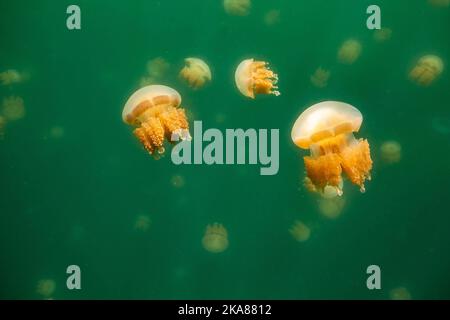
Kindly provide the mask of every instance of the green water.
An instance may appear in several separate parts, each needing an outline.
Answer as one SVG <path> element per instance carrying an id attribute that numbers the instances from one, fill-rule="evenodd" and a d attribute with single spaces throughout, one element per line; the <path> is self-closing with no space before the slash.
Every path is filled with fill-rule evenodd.
<path id="1" fill-rule="evenodd" d="M 448 69 L 427 89 L 408 80 L 407 73 L 422 54 L 435 53 L 448 65 L 450 56 L 450 8 L 434 8 L 425 1 L 376 1 L 382 10 L 382 26 L 392 28 L 392 38 L 382 44 L 373 40 L 373 31 L 366 29 L 366 8 L 372 1 L 350 0 L 254 1 L 248 17 L 227 15 L 220 0 L 75 1 L 81 8 L 82 30 L 70 31 L 66 28 L 66 7 L 73 2 L 47 1 L 1 1 L 0 6 L 0 72 L 13 68 L 30 75 L 23 83 L 0 87 L 0 98 L 15 95 L 24 98 L 26 117 L 7 124 L 0 146 L 1 181 L 0 204 L 0 298 L 42 299 L 36 290 L 38 281 L 49 278 L 56 283 L 53 299 L 216 299 L 220 298 L 295 299 L 328 298 L 389 299 L 392 288 L 405 287 L 414 299 L 450 298 L 450 217 L 447 203 L 450 168 L 450 81 Z M 162 56 L 171 66 L 159 82 L 177 89 L 192 120 L 202 120 L 204 128 L 280 128 L 280 169 L 276 176 L 260 176 L 260 165 L 173 165 L 169 152 L 157 162 L 143 150 L 121 118 L 122 107 L 145 73 L 147 60 Z M 356 106 L 365 117 L 358 136 L 369 139 L 374 166 L 365 195 L 347 181 L 344 188 L 345 206 L 338 219 L 327 219 L 318 211 L 318 196 L 307 192 L 301 182 L 305 174 L 302 158 L 307 153 L 294 146 L 289 135 L 293 123 L 303 109 L 317 102 L 330 99 L 344 101 Z M 265 59 L 279 75 L 280 97 L 263 96 L 251 101 L 239 94 L 234 83 L 234 69 L 243 58 Z M 212 68 L 213 81 L 195 92 L 177 77 L 185 57 L 202 57 Z M 203 250 L 201 242 L 207 223 L 220 222 L 228 229 L 229 248 L 219 255 Z M 352 66 L 338 63 L 335 55 L 340 45 L 350 37 L 359 40 L 362 46 L 361 56 Z M 397 140 L 402 146 L 401 162 L 389 165 L 382 163 L 379 148 L 385 140 Z M 382 290 L 366 289 L 366 267 L 372 264 L 381 266 Z M 311 238 L 299 244 L 287 231 L 296 219 L 311 227 Z M 80 265 L 82 290 L 66 289 L 66 267 L 72 264 Z M 309 78 L 320 65 L 331 72 L 327 88 L 314 88 Z M 152 222 L 146 232 L 133 228 L 139 215 L 147 215 Z M 269 26 L 264 23 L 264 15 L 275 8 L 280 14 L 278 23 Z M 173 179 L 185 182 L 174 186 Z"/>

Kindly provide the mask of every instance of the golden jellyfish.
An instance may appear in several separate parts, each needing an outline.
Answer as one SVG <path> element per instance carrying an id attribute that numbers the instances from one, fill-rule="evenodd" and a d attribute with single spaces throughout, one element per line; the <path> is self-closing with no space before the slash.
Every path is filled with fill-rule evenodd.
<path id="1" fill-rule="evenodd" d="M 346 200 L 342 195 L 341 197 L 327 198 L 324 197 L 318 200 L 318 205 L 319 213 L 323 216 L 329 219 L 334 219 L 338 218 L 341 214 L 344 208 Z"/>
<path id="2" fill-rule="evenodd" d="M 180 76 L 185 80 L 186 80 L 190 87 L 197 89 L 203 86 L 207 81 L 211 81 L 212 77 L 210 68 L 203 60 L 196 58 L 185 58 L 185 65 L 180 72 Z"/>
<path id="3" fill-rule="evenodd" d="M 396 141 L 386 141 L 380 146 L 381 157 L 383 161 L 384 162 L 388 164 L 398 163 L 401 159 L 401 145 Z"/>
<path id="4" fill-rule="evenodd" d="M 296 220 L 292 226 L 290 227 L 289 232 L 294 239 L 299 242 L 303 242 L 307 241 L 310 237 L 311 231 L 309 227 L 302 222 L 297 220 Z"/>
<path id="5" fill-rule="evenodd" d="M 427 86 L 431 85 L 442 72 L 444 68 L 444 64 L 441 58 L 435 55 L 426 55 L 421 57 L 416 64 L 412 69 L 409 74 L 410 79 L 418 84 L 422 86 Z"/>
<path id="6" fill-rule="evenodd" d="M 280 20 L 280 10 L 271 10 L 267 12 L 264 17 L 264 22 L 267 26 L 271 26 L 278 23 Z"/>
<path id="7" fill-rule="evenodd" d="M 36 289 L 36 293 L 41 296 L 45 298 L 50 298 L 53 294 L 56 288 L 56 284 L 54 280 L 50 279 L 41 279 L 43 280 L 39 280 Z"/>
<path id="8" fill-rule="evenodd" d="M 277 86 L 278 78 L 277 74 L 272 71 L 268 68 L 268 63 L 263 61 L 254 61 L 254 59 L 245 59 L 238 66 L 235 73 L 235 82 L 238 89 L 244 96 L 254 99 L 256 94 L 272 94 L 276 96 L 280 96 L 280 93 Z"/>
<path id="9" fill-rule="evenodd" d="M 391 290 L 390 289 L 389 296 L 391 300 L 411 300 L 411 298 L 412 298 L 410 293 L 409 290 L 404 287 L 398 287 Z"/>
<path id="10" fill-rule="evenodd" d="M 320 67 L 319 67 L 310 78 L 311 83 L 315 86 L 319 88 L 323 88 L 327 86 L 330 75 L 330 71 L 324 69 Z"/>
<path id="11" fill-rule="evenodd" d="M 343 43 L 338 52 L 338 61 L 344 64 L 353 64 L 359 57 L 361 53 L 362 49 L 362 47 L 359 41 L 353 39 L 349 39 Z"/>
<path id="12" fill-rule="evenodd" d="M 170 142 L 180 139 L 185 140 L 191 139 L 189 132 L 189 126 L 187 118 L 185 114 L 185 110 L 179 107 L 181 103 L 181 97 L 177 91 L 169 87 L 161 85 L 151 85 L 142 88 L 133 93 L 126 103 L 123 110 L 122 117 L 124 122 L 135 127 L 134 134 L 144 147 L 150 154 L 154 154 L 155 150 L 159 154 L 164 154 L 164 149 L 163 145 L 166 138 Z"/>
<path id="13" fill-rule="evenodd" d="M 24 78 L 21 73 L 20 74 L 17 70 L 11 69 L 5 71 L 0 73 L 0 81 L 2 84 L 3 85 L 9 85 L 19 83 L 23 81 L 25 79 Z"/>
<path id="14" fill-rule="evenodd" d="M 136 219 L 134 225 L 134 229 L 142 232 L 146 232 L 150 227 L 151 223 L 151 220 L 149 216 L 145 215 L 139 215 Z"/>
<path id="15" fill-rule="evenodd" d="M 390 39 L 392 35 L 392 30 L 389 28 L 383 27 L 383 28 L 375 30 L 373 36 L 375 41 L 380 42 L 384 42 Z"/>
<path id="16" fill-rule="evenodd" d="M 231 15 L 242 16 L 247 16 L 251 7 L 251 1 L 249 0 L 224 0 L 223 4 L 226 12 Z"/>
<path id="17" fill-rule="evenodd" d="M 15 96 L 11 96 L 3 99 L 2 107 L 2 111 L 3 115 L 7 120 L 12 121 L 20 119 L 24 117 L 25 115 L 25 111 L 24 100 L 20 97 Z"/>
<path id="18" fill-rule="evenodd" d="M 300 148 L 310 150 L 310 156 L 305 156 L 304 160 L 307 176 L 310 180 L 311 185 L 319 192 L 323 194 L 343 195 L 342 184 L 342 170 L 351 182 L 359 186 L 361 193 L 365 191 L 364 184 L 365 180 L 370 178 L 370 173 L 372 166 L 372 161 L 370 155 L 370 149 L 367 140 L 362 139 L 356 140 L 352 132 L 358 132 L 364 118 L 359 110 L 346 103 L 334 101 L 326 101 L 314 105 L 306 109 L 296 120 L 291 131 L 291 137 L 294 143 Z"/>
<path id="19" fill-rule="evenodd" d="M 227 231 L 220 223 L 215 223 L 207 226 L 206 231 L 202 240 L 202 244 L 204 249 L 212 253 L 220 253 L 226 250 L 229 244 Z"/>
<path id="20" fill-rule="evenodd" d="M 450 0 L 428 0 L 428 2 L 432 5 L 436 7 L 448 7 L 450 4 Z"/>

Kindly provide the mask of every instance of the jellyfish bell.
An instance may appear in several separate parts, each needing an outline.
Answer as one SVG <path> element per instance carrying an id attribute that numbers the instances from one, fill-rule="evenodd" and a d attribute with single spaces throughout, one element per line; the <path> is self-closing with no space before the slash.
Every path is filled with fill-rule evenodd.
<path id="1" fill-rule="evenodd" d="M 164 149 L 163 145 L 165 140 L 174 141 L 174 135 L 178 136 L 181 140 L 190 139 L 189 129 L 189 125 L 185 114 L 185 110 L 179 107 L 181 103 L 181 97 L 177 91 L 169 87 L 162 85 L 151 85 L 142 88 L 133 93 L 125 104 L 122 114 L 122 118 L 124 122 L 135 127 L 134 134 L 148 152 L 153 155 L 156 150 L 160 154 L 164 153 Z"/>
<path id="2" fill-rule="evenodd" d="M 206 231 L 202 240 L 202 244 L 204 249 L 212 253 L 220 253 L 226 250 L 229 244 L 227 231 L 220 223 L 215 223 L 207 226 Z"/>
<path id="3" fill-rule="evenodd" d="M 413 81 L 422 86 L 428 86 L 432 84 L 440 75 L 444 69 L 444 64 L 441 58 L 435 55 L 425 55 L 418 60 L 416 64 L 411 70 L 409 74 L 409 78 Z"/>
<path id="4" fill-rule="evenodd" d="M 341 46 L 338 52 L 338 61 L 344 64 L 352 64 L 358 59 L 360 55 L 362 50 L 362 46 L 360 42 L 354 39 L 349 39 L 344 42 Z"/>
<path id="5" fill-rule="evenodd" d="M 391 164 L 398 163 L 401 159 L 401 153 L 402 149 L 400 143 L 396 141 L 391 140 L 391 141 L 384 141 L 380 147 L 381 157 L 384 163 Z"/>
<path id="6" fill-rule="evenodd" d="M 26 112 L 25 109 L 24 101 L 21 97 L 15 96 L 10 96 L 3 99 L 2 108 L 2 112 L 4 117 L 9 121 L 13 121 L 18 120 L 24 117 Z"/>
<path id="7" fill-rule="evenodd" d="M 304 223 L 302 221 L 296 220 L 293 225 L 289 228 L 289 232 L 294 239 L 299 242 L 304 242 L 308 240 L 310 238 L 311 232 L 310 228 Z"/>
<path id="8" fill-rule="evenodd" d="M 253 59 L 246 59 L 239 64 L 235 72 L 235 82 L 238 89 L 244 96 L 254 99 L 256 94 L 272 94 L 276 96 L 280 96 L 280 93 L 277 86 L 278 78 L 277 74 L 272 71 L 268 68 L 268 63 L 263 61 L 256 61 Z"/>
<path id="9" fill-rule="evenodd" d="M 180 70 L 180 75 L 183 79 L 187 81 L 192 88 L 197 89 L 203 86 L 207 81 L 211 81 L 212 77 L 210 68 L 203 60 L 196 58 L 185 58 L 185 65 L 181 71 Z"/>
<path id="10" fill-rule="evenodd" d="M 251 5 L 251 1 L 249 0 L 224 0 L 223 4 L 226 12 L 231 15 L 241 16 L 245 16 L 248 15 Z"/>
<path id="11" fill-rule="evenodd" d="M 300 148 L 310 150 L 310 156 L 305 156 L 304 161 L 307 175 L 315 189 L 324 194 L 331 195 L 342 195 L 342 170 L 349 180 L 360 187 L 361 192 L 365 192 L 364 181 L 370 178 L 370 171 L 372 167 L 372 161 L 370 155 L 370 149 L 367 140 L 362 139 L 356 140 L 353 133 L 359 131 L 363 120 L 362 115 L 358 109 L 346 103 L 334 101 L 326 101 L 314 105 L 305 110 L 296 120 L 291 131 L 291 137 L 294 143 Z"/>

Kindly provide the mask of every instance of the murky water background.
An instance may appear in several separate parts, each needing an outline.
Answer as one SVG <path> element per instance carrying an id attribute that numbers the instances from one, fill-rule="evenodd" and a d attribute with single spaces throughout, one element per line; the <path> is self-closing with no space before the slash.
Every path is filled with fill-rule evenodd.
<path id="1" fill-rule="evenodd" d="M 26 113 L 23 118 L 6 123 L 1 148 L 0 238 L 0 298 L 43 298 L 37 283 L 48 278 L 55 287 L 48 296 L 55 299 L 98 298 L 150 299 L 201 298 L 254 298 L 271 299 L 346 298 L 389 299 L 401 287 L 414 299 L 450 298 L 448 179 L 450 172 L 450 99 L 449 56 L 450 7 L 435 8 L 426 1 L 377 1 L 382 10 L 382 25 L 393 30 L 389 41 L 375 42 L 373 32 L 366 29 L 366 9 L 371 1 L 255 1 L 246 17 L 227 15 L 221 1 L 181 0 L 119 2 L 120 1 L 76 1 L 82 12 L 82 31 L 68 31 L 65 26 L 67 4 L 53 1 L 17 1 L 0 3 L 0 72 L 13 68 L 29 76 L 25 82 L 0 87 L 0 100 L 10 96 L 22 96 Z M 259 165 L 173 166 L 169 155 L 156 162 L 141 147 L 121 118 L 122 106 L 146 73 L 147 61 L 161 56 L 170 66 L 158 82 L 178 89 L 191 120 L 202 120 L 204 128 L 280 128 L 280 172 L 274 176 L 259 176 Z M 344 101 L 358 107 L 365 117 L 358 136 L 369 140 L 375 165 L 364 195 L 347 182 L 345 186 L 345 206 L 334 220 L 321 214 L 318 196 L 307 192 L 302 184 L 304 151 L 295 148 L 290 138 L 291 126 L 302 110 L 314 103 L 328 99 Z M 234 69 L 242 59 L 251 57 L 266 60 L 280 76 L 280 97 L 264 96 L 252 101 L 240 95 L 234 85 Z M 420 56 L 430 53 L 440 56 L 446 65 L 442 75 L 430 87 L 421 87 L 408 79 L 408 72 Z M 188 56 L 202 57 L 212 68 L 213 82 L 194 92 L 176 76 Z M 219 255 L 203 250 L 201 242 L 207 223 L 220 222 L 228 230 L 229 248 Z M 337 50 L 350 37 L 361 42 L 361 55 L 351 66 L 337 62 Z M 401 161 L 390 164 L 382 160 L 380 146 L 388 139 L 401 144 Z M 70 291 L 65 288 L 67 265 L 78 264 L 82 271 L 82 291 Z M 382 269 L 382 291 L 366 290 L 366 268 L 375 263 Z M 308 240 L 298 243 L 288 231 L 297 219 L 310 228 Z M 309 78 L 319 66 L 331 72 L 325 88 L 314 87 Z"/>

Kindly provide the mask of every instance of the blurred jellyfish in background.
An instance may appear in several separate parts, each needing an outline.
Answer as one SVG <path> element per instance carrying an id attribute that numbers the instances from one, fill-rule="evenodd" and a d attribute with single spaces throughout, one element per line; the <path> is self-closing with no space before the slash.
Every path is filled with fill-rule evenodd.
<path id="1" fill-rule="evenodd" d="M 439 7 L 448 7 L 450 4 L 450 0 L 428 0 L 428 1 L 432 6 Z"/>
<path id="2" fill-rule="evenodd" d="M 220 112 L 216 114 L 214 118 L 215 122 L 219 124 L 223 124 L 226 120 L 227 119 L 227 115 L 224 113 L 222 113 Z"/>
<path id="3" fill-rule="evenodd" d="M 171 178 L 170 182 L 173 187 L 177 188 L 181 188 L 185 186 L 185 180 L 183 176 L 179 175 L 173 175 Z"/>
<path id="4" fill-rule="evenodd" d="M 223 4 L 226 12 L 227 13 L 231 15 L 241 16 L 245 16 L 249 14 L 249 11 L 251 7 L 251 1 L 249 0 L 224 0 Z"/>
<path id="5" fill-rule="evenodd" d="M 149 216 L 147 215 L 140 215 L 136 217 L 134 225 L 134 229 L 141 232 L 145 232 L 149 229 L 151 224 L 151 220 Z"/>
<path id="6" fill-rule="evenodd" d="M 289 232 L 294 239 L 299 242 L 304 242 L 308 240 L 310 238 L 311 232 L 310 228 L 305 224 L 302 221 L 296 220 L 292 226 L 290 227 Z"/>
<path id="7" fill-rule="evenodd" d="M 392 35 L 392 31 L 390 28 L 384 27 L 383 28 L 375 30 L 373 34 L 373 37 L 375 41 L 380 43 L 388 41 L 391 37 Z"/>
<path id="8" fill-rule="evenodd" d="M 55 139 L 60 139 L 64 137 L 65 133 L 65 129 L 61 126 L 56 125 L 51 127 L 49 132 L 50 138 Z"/>
<path id="9" fill-rule="evenodd" d="M 327 86 L 330 75 L 330 71 L 326 70 L 321 67 L 319 67 L 310 78 L 311 83 L 315 86 L 319 88 L 323 88 Z"/>
<path id="10" fill-rule="evenodd" d="M 411 70 L 409 74 L 409 78 L 417 84 L 423 86 L 428 86 L 432 84 L 439 76 L 443 72 L 444 68 L 444 64 L 441 58 L 435 55 L 425 55 L 418 60 L 416 64 Z"/>
<path id="11" fill-rule="evenodd" d="M 54 280 L 50 279 L 43 279 L 38 281 L 36 289 L 36 293 L 46 299 L 52 298 L 51 297 L 55 291 L 56 287 L 56 284 Z"/>
<path id="12" fill-rule="evenodd" d="M 342 195 L 341 197 L 327 198 L 322 198 L 318 200 L 318 204 L 319 212 L 323 217 L 330 219 L 334 219 L 338 218 L 341 214 L 344 208 L 346 201 L 345 199 Z"/>
<path id="13" fill-rule="evenodd" d="M 412 298 L 410 293 L 409 290 L 404 287 L 398 287 L 391 290 L 390 289 L 389 296 L 391 300 L 411 300 Z"/>
<path id="14" fill-rule="evenodd" d="M 166 76 L 169 69 L 170 65 L 164 58 L 160 57 L 156 57 L 156 58 L 149 60 L 146 65 L 146 74 L 141 77 L 139 81 L 139 87 L 142 87 L 154 84 L 156 84 L 162 80 Z"/>
<path id="15" fill-rule="evenodd" d="M 202 244 L 204 249 L 212 253 L 220 253 L 226 250 L 229 244 L 227 231 L 220 223 L 215 223 L 207 226 L 206 231 L 202 240 Z"/>
<path id="16" fill-rule="evenodd" d="M 15 96 L 11 96 L 3 99 L 2 108 L 2 113 L 3 115 L 7 121 L 13 121 L 18 120 L 24 117 L 25 115 L 25 108 L 23 99 L 20 97 Z"/>
<path id="17" fill-rule="evenodd" d="M 267 62 L 261 61 L 254 61 L 254 59 L 246 59 L 239 64 L 235 72 L 235 83 L 239 91 L 245 96 L 254 99 L 256 94 L 271 94 L 277 96 L 281 95 L 276 85 L 278 81 L 278 75 L 269 69 Z"/>
<path id="18" fill-rule="evenodd" d="M 359 57 L 361 53 L 362 49 L 360 42 L 354 39 L 349 39 L 344 42 L 339 49 L 337 57 L 338 57 L 338 61 L 344 64 L 353 64 Z"/>
<path id="19" fill-rule="evenodd" d="M 400 143 L 392 140 L 390 141 L 383 142 L 380 148 L 381 156 L 381 158 L 384 163 L 391 164 L 398 163 L 401 159 L 402 154 L 401 153 L 402 149 Z"/>
<path id="20" fill-rule="evenodd" d="M 190 57 L 185 59 L 185 65 L 180 72 L 180 76 L 188 83 L 190 87 L 196 89 L 201 88 L 204 84 L 212 79 L 211 71 L 208 65 L 202 60 L 198 58 L 194 58 Z"/>
<path id="21" fill-rule="evenodd" d="M 280 10 L 278 10 L 274 9 L 267 12 L 264 16 L 264 21 L 265 25 L 270 26 L 272 26 L 280 22 Z"/>
<path id="22" fill-rule="evenodd" d="M 3 140 L 4 138 L 6 123 L 7 123 L 5 117 L 4 117 L 0 115 L 0 140 Z"/>
<path id="23" fill-rule="evenodd" d="M 22 82 L 26 79 L 26 75 L 22 74 L 16 70 L 12 69 L 10 69 L 0 73 L 0 81 L 2 85 L 9 85 L 16 84 Z"/>

